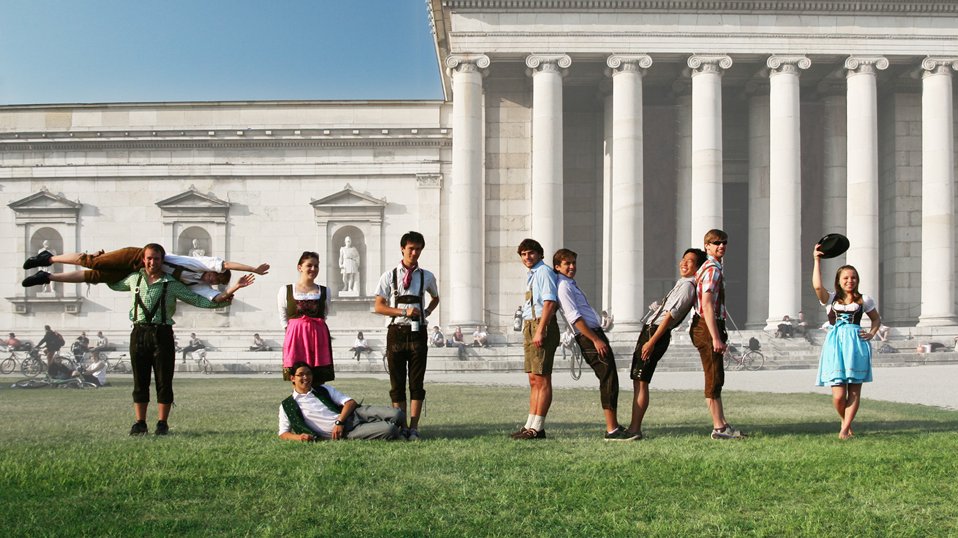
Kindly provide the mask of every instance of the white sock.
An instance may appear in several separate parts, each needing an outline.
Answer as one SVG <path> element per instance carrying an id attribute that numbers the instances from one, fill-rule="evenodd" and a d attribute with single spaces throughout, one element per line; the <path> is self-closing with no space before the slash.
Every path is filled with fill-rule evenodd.
<path id="1" fill-rule="evenodd" d="M 543 430 L 545 416 L 534 415 L 533 418 L 532 424 L 530 428 L 535 430 L 538 432 Z"/>
<path id="2" fill-rule="evenodd" d="M 524 426 L 527 430 L 531 428 L 534 421 L 534 417 L 536 417 L 532 414 L 527 415 L 527 420 Z"/>

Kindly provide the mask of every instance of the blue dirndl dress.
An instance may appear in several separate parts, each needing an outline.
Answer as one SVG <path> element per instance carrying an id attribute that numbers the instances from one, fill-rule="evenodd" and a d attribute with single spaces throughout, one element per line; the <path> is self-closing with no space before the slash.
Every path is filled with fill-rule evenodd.
<path id="1" fill-rule="evenodd" d="M 870 343 L 859 336 L 861 319 L 865 309 L 865 305 L 859 305 L 855 311 L 844 311 L 835 309 L 836 319 L 834 326 L 827 334 L 822 347 L 816 385 L 821 386 L 831 386 L 847 384 L 858 384 L 872 381 L 872 368 L 871 364 L 872 352 Z"/>

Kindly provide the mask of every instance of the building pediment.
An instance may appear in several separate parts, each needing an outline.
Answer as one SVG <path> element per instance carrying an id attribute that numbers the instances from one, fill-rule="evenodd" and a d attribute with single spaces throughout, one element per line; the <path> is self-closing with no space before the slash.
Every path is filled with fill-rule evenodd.
<path id="1" fill-rule="evenodd" d="M 385 207 L 387 201 L 376 198 L 370 195 L 353 190 L 351 186 L 347 184 L 342 191 L 311 202 L 311 205 L 315 208 L 327 206 L 336 207 L 336 206 Z"/>
<path id="2" fill-rule="evenodd" d="M 198 191 L 192 186 L 184 192 L 157 202 L 156 205 L 163 210 L 192 209 L 207 209 L 212 210 L 219 209 L 226 210 L 231 206 L 229 202 L 220 199 L 211 193 L 202 193 Z"/>
<path id="3" fill-rule="evenodd" d="M 77 201 L 72 201 L 59 194 L 54 194 L 44 188 L 38 192 L 10 203 L 8 205 L 16 214 L 16 221 L 21 222 L 35 222 L 51 220 L 56 221 L 70 221 L 75 222 L 83 204 Z"/>
<path id="4" fill-rule="evenodd" d="M 163 219 L 168 222 L 176 221 L 183 222 L 225 222 L 229 214 L 230 203 L 220 199 L 213 194 L 199 192 L 192 184 L 187 191 L 157 202 L 156 205 L 160 208 Z"/>
<path id="5" fill-rule="evenodd" d="M 327 220 L 334 217 L 356 219 L 366 221 L 382 221 L 384 209 L 388 203 L 384 199 L 380 199 L 365 193 L 355 191 L 348 183 L 341 191 L 311 202 L 317 219 Z"/>

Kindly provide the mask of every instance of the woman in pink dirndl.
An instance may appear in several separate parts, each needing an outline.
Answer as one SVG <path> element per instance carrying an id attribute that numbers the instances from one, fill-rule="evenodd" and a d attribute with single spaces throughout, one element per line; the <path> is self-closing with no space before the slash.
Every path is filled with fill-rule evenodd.
<path id="1" fill-rule="evenodd" d="M 319 268 L 319 255 L 315 252 L 305 251 L 300 257 L 297 267 L 300 276 L 296 283 L 283 286 L 279 290 L 277 298 L 281 321 L 285 329 L 285 335 L 283 347 L 283 378 L 289 381 L 291 374 L 291 367 L 295 362 L 302 361 L 311 367 L 316 385 L 335 379 L 330 335 L 325 319 L 329 310 L 330 299 L 327 288 L 315 283 Z"/>

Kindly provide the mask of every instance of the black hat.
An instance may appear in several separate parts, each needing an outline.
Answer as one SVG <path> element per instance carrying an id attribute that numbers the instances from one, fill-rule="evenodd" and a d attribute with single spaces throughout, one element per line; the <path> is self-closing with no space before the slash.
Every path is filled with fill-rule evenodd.
<path id="1" fill-rule="evenodd" d="M 839 256 L 847 251 L 850 245 L 848 238 L 841 234 L 835 233 L 824 235 L 818 242 L 819 250 L 823 252 L 823 256 L 822 257 L 827 259 Z"/>

